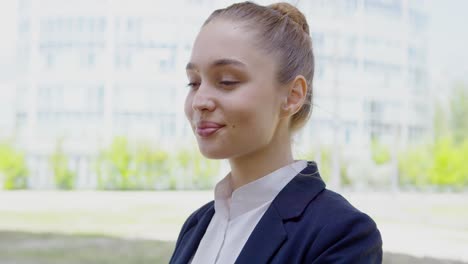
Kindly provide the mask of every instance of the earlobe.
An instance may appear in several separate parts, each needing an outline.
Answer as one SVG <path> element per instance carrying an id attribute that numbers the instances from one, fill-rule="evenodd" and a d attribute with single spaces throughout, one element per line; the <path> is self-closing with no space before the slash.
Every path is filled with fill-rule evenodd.
<path id="1" fill-rule="evenodd" d="M 287 96 L 284 100 L 284 101 L 281 105 L 281 116 L 284 117 L 289 117 L 290 115 L 290 105 L 288 103 L 288 99 Z"/>

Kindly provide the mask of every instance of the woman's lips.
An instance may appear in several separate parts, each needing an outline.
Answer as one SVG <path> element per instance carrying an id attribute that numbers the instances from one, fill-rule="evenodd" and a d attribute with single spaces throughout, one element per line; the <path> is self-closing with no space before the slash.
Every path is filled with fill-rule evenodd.
<path id="1" fill-rule="evenodd" d="M 221 129 L 223 127 L 218 127 L 220 128 L 197 128 L 196 131 L 199 136 L 203 137 L 207 137 L 213 134 L 217 131 Z"/>
<path id="2" fill-rule="evenodd" d="M 225 126 L 215 122 L 202 121 L 204 122 L 198 122 L 196 128 L 196 132 L 199 136 L 203 137 L 207 137 L 210 136 Z"/>

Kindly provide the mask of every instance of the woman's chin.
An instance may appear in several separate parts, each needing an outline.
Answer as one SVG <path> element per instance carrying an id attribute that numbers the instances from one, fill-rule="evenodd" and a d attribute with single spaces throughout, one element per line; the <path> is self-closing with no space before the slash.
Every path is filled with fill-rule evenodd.
<path id="1" fill-rule="evenodd" d="M 199 150 L 201 154 L 205 157 L 209 159 L 224 159 L 228 158 L 228 157 L 227 153 L 223 152 L 223 150 L 221 149 L 209 149 L 199 145 Z"/>

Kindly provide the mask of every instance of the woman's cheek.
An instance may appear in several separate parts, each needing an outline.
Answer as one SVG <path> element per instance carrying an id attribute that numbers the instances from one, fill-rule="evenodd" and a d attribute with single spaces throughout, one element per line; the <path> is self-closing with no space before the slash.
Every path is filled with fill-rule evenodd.
<path id="1" fill-rule="evenodd" d="M 230 126 L 232 130 L 233 131 L 239 133 L 245 132 L 249 133 L 254 132 L 255 128 L 256 130 L 255 121 L 256 117 L 254 112 L 250 111 L 250 109 L 238 109 L 235 114 L 235 118 L 231 118 Z"/>
<path id="2" fill-rule="evenodd" d="M 191 121 L 192 111 L 192 97 L 189 93 L 186 97 L 184 104 L 184 111 L 186 116 L 189 121 Z"/>

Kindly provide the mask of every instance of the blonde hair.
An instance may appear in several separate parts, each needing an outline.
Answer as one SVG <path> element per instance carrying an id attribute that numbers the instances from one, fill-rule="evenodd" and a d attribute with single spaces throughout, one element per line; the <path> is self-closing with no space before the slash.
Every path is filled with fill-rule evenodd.
<path id="1" fill-rule="evenodd" d="M 260 48 L 265 50 L 269 53 L 277 55 L 279 68 L 277 75 L 278 80 L 280 84 L 287 84 L 292 81 L 299 75 L 303 75 L 306 80 L 308 88 L 305 102 L 302 106 L 291 118 L 290 127 L 291 131 L 296 131 L 303 127 L 309 118 L 312 110 L 312 83 L 314 72 L 314 59 L 312 47 L 312 41 L 309 31 L 309 26 L 304 15 L 295 7 L 290 4 L 282 2 L 266 6 L 262 6 L 251 2 L 237 3 L 223 9 L 215 10 L 208 18 L 203 25 L 207 24 L 212 20 L 220 18 L 242 22 L 247 29 L 250 29 L 257 34 L 258 38 L 255 44 Z"/>

